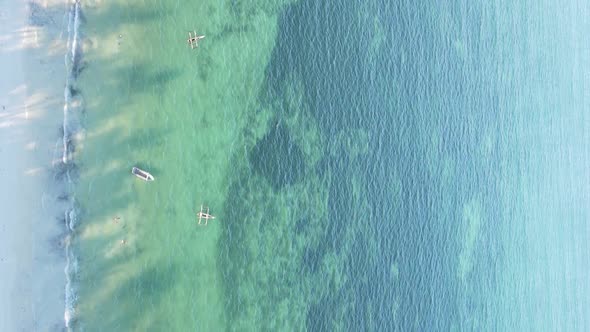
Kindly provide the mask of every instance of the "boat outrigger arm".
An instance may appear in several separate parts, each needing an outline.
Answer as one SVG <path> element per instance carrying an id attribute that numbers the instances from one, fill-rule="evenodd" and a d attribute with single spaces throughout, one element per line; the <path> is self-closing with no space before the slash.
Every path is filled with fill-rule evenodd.
<path id="1" fill-rule="evenodd" d="M 189 32 L 189 37 L 187 41 L 188 43 L 191 47 L 191 49 L 198 47 L 198 41 L 205 38 L 205 35 L 197 35 L 196 31 L 192 32 Z"/>
<path id="2" fill-rule="evenodd" d="M 215 219 L 215 217 L 213 215 L 209 214 L 209 210 L 208 206 L 205 213 L 203 210 L 203 205 L 201 205 L 201 209 L 199 213 L 197 215 L 199 219 L 198 225 L 200 225 L 202 224 L 202 220 L 204 220 L 204 225 L 207 225 L 208 220 L 211 219 Z"/>

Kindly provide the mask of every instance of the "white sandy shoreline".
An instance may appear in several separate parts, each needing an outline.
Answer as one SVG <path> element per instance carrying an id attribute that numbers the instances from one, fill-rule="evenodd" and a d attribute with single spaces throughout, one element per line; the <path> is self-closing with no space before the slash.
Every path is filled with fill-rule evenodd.
<path id="1" fill-rule="evenodd" d="M 67 34 L 64 30 L 65 1 L 59 0 L 31 2 L 14 0 L 0 2 L 0 130 L 0 331 L 44 331 L 62 329 L 64 325 L 64 274 L 65 260 L 62 242 L 65 232 L 65 225 L 59 220 L 64 214 L 65 204 L 58 199 L 64 188 L 55 178 L 53 164 L 55 158 L 60 156 L 56 151 L 61 149 L 59 129 L 63 121 L 64 89 L 66 74 L 64 60 Z"/>

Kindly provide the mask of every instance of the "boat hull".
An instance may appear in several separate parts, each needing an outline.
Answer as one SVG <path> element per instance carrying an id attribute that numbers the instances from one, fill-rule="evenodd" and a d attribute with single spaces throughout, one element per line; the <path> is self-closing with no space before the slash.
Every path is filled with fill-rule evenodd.
<path id="1" fill-rule="evenodd" d="M 132 174 L 141 179 L 145 181 L 154 181 L 154 177 L 148 172 L 140 169 L 136 167 L 133 167 L 132 170 Z"/>

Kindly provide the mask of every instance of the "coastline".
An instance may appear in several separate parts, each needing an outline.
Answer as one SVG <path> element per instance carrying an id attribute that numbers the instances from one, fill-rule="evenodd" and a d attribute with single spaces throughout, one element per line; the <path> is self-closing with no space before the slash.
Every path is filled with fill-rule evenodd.
<path id="1" fill-rule="evenodd" d="M 65 244 L 67 233 L 64 214 L 70 204 L 66 186 L 56 166 L 61 158 L 62 151 L 60 127 L 63 123 L 64 89 L 66 82 L 66 70 L 64 59 L 67 49 L 67 9 L 69 5 L 63 0 L 51 0 L 42 2 L 0 2 L 0 66 L 3 76 L 0 85 L 0 158 L 3 162 L 0 168 L 0 208 L 3 212 L 0 236 L 0 292 L 2 296 L 0 330 L 7 331 L 58 329 L 63 328 L 65 303 L 64 290 Z"/>

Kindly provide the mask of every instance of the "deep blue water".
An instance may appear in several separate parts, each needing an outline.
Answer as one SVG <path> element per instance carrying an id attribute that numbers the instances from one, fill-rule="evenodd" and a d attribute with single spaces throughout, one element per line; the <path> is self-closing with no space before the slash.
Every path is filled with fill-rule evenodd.
<path id="1" fill-rule="evenodd" d="M 528 197 L 550 195 L 551 187 L 562 185 L 556 177 L 545 187 L 543 175 L 555 172 L 552 154 L 570 144 L 586 145 L 580 157 L 562 164 L 565 172 L 588 166 L 588 105 L 568 102 L 568 98 L 586 96 L 587 76 L 583 75 L 583 86 L 572 84 L 578 78 L 559 75 L 573 66 L 568 56 L 580 57 L 576 68 L 588 71 L 588 46 L 577 47 L 589 38 L 582 35 L 572 36 L 569 30 L 588 26 L 588 19 L 580 15 L 588 10 L 588 5 L 574 1 L 563 7 L 548 3 L 494 1 L 490 3 L 385 1 L 340 1 L 320 2 L 304 0 L 290 7 L 282 14 L 277 44 L 267 71 L 267 91 L 260 98 L 273 106 L 279 120 L 288 107 L 273 100 L 280 99 L 293 77 L 303 80 L 304 102 L 323 136 L 324 156 L 307 174 L 330 174 L 327 217 L 323 221 L 321 245 L 305 247 L 301 275 L 321 275 L 321 263 L 330 253 L 342 259 L 338 268 L 345 280 L 342 287 L 309 300 L 305 326 L 310 330 L 330 330 L 343 327 L 349 330 L 507 330 L 588 326 L 583 303 L 570 298 L 580 314 L 565 314 L 569 307 L 553 305 L 546 309 L 568 316 L 562 321 L 553 320 L 536 308 L 537 288 L 549 298 L 557 296 L 564 289 L 551 289 L 550 280 L 533 276 L 544 263 L 547 269 L 561 269 L 560 263 L 533 251 L 541 243 L 553 247 L 543 226 L 561 222 L 563 218 L 538 212 L 550 205 L 563 213 L 571 209 L 582 211 L 573 218 L 587 240 L 588 201 L 578 199 L 575 203 L 560 195 L 530 203 Z M 272 178 L 286 186 L 297 184 L 287 167 Z M 581 251 L 560 247 L 557 252 L 587 262 Z M 582 272 L 583 278 L 572 282 L 557 278 L 568 291 L 588 279 L 588 272 Z M 302 156 L 288 152 L 277 162 L 292 165 Z M 581 118 L 584 123 L 573 130 L 568 118 Z M 570 193 L 579 198 L 588 196 L 587 188 Z M 546 130 L 563 133 L 550 139 L 541 134 Z M 558 237 L 572 237 L 575 229 L 564 230 Z M 572 129 L 575 133 L 570 142 L 560 140 Z M 290 152 L 296 143 L 277 145 Z M 587 185 L 589 174 L 581 174 Z M 535 155 L 547 156 L 539 162 Z M 558 41 L 570 37 L 570 42 Z"/>

